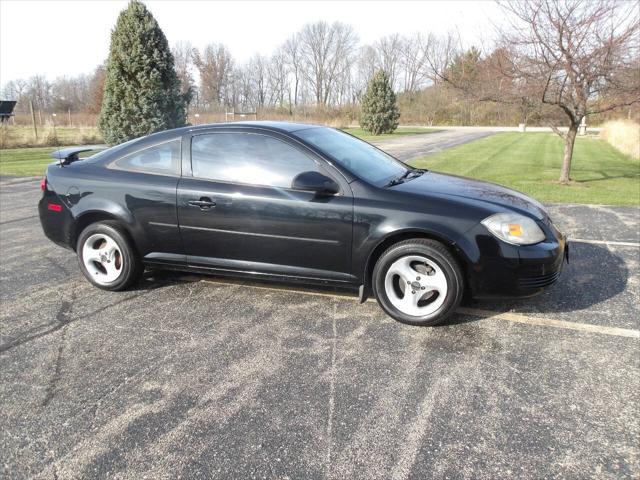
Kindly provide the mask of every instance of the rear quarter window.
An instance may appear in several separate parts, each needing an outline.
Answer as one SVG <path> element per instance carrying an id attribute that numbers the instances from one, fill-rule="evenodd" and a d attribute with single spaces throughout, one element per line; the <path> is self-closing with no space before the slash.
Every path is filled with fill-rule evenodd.
<path id="1" fill-rule="evenodd" d="M 154 174 L 169 175 L 180 175 L 181 153 L 181 139 L 173 140 L 154 145 L 132 152 L 113 161 L 109 166 L 111 168 L 130 171 Z"/>

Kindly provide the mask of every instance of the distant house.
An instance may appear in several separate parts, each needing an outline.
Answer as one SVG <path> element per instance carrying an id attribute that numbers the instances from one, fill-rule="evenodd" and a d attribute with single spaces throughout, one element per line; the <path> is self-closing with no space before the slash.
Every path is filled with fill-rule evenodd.
<path id="1" fill-rule="evenodd" d="M 10 100 L 0 100 L 0 123 L 4 123 L 4 122 L 9 120 L 13 115 L 13 111 L 17 102 Z"/>

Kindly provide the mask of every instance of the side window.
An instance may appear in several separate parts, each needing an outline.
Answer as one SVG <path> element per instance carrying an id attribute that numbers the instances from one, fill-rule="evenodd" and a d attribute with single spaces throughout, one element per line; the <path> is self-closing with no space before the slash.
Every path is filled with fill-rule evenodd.
<path id="1" fill-rule="evenodd" d="M 113 168 L 140 172 L 170 175 L 179 175 L 181 171 L 180 165 L 181 159 L 180 150 L 181 140 L 177 139 L 149 147 L 132 153 L 118 159 L 111 164 Z"/>
<path id="2" fill-rule="evenodd" d="M 294 177 L 303 172 L 318 170 L 315 162 L 309 157 L 295 148 L 282 141 L 262 134 L 240 133 L 217 133 L 194 136 L 192 140 L 192 168 L 194 177 L 209 179 L 219 181 L 260 185 L 284 188 L 290 188 Z"/>

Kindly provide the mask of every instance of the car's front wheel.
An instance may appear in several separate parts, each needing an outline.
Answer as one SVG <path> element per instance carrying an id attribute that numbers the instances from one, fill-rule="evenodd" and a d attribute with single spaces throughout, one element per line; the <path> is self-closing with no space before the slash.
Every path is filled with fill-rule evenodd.
<path id="1" fill-rule="evenodd" d="M 122 229 L 116 222 L 98 222 L 90 225 L 83 230 L 79 236 L 76 249 L 81 269 L 86 278 L 94 285 L 102 289 L 114 291 L 124 290 L 136 281 L 141 275 L 143 268 L 135 250 Z"/>
<path id="2" fill-rule="evenodd" d="M 431 326 L 444 321 L 459 305 L 464 293 L 464 283 L 462 271 L 458 263 L 446 247 L 437 241 L 425 239 L 412 239 L 395 244 L 385 251 L 378 260 L 374 268 L 372 282 L 375 295 L 383 310 L 393 318 L 401 322 L 413 325 Z"/>

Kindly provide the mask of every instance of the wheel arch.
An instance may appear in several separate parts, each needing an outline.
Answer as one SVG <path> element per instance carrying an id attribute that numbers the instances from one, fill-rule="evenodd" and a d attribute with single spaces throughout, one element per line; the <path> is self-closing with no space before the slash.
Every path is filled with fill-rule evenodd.
<path id="1" fill-rule="evenodd" d="M 101 210 L 90 210 L 84 212 L 77 217 L 71 232 L 70 238 L 72 249 L 76 252 L 78 239 L 82 231 L 90 225 L 98 222 L 111 221 L 117 223 L 119 227 L 123 230 L 134 249 L 137 249 L 132 233 L 129 229 L 126 221 L 112 213 Z"/>
<path id="2" fill-rule="evenodd" d="M 396 244 L 403 241 L 413 239 L 427 239 L 437 241 L 445 246 L 458 262 L 464 273 L 465 283 L 469 284 L 470 274 L 470 267 L 471 263 L 463 251 L 459 247 L 456 242 L 445 236 L 440 234 L 425 230 L 415 229 L 404 230 L 392 232 L 380 240 L 372 250 L 368 256 L 365 265 L 363 281 L 366 289 L 370 291 L 372 282 L 371 282 L 374 267 L 380 257 L 387 249 Z"/>

